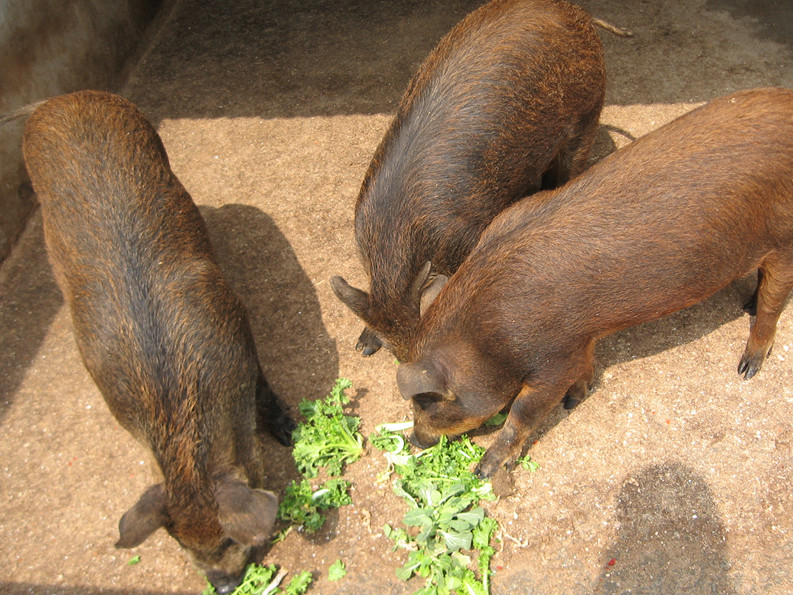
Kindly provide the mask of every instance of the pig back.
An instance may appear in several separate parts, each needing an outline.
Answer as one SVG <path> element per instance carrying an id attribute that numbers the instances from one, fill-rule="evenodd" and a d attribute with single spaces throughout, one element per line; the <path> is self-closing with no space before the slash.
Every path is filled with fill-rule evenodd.
<path id="1" fill-rule="evenodd" d="M 494 328 L 552 345 L 563 338 L 596 336 L 649 320 L 696 303 L 753 269 L 773 251 L 793 251 L 793 90 L 758 89 L 716 99 L 619 150 L 562 188 L 525 199 L 499 215 L 483 235 L 480 242 L 422 321 L 423 342 L 443 328 L 469 327 L 486 341 Z"/>
<path id="2" fill-rule="evenodd" d="M 206 229 L 197 207 L 172 172 L 158 134 L 132 104 L 117 96 L 98 92 L 82 92 L 54 98 L 35 111 L 27 123 L 23 146 L 26 164 L 42 208 L 45 237 L 54 272 L 72 313 L 76 341 L 85 364 L 118 422 L 159 456 L 163 445 L 185 433 L 194 445 L 199 427 L 212 436 L 214 421 L 238 417 L 244 425 L 252 425 L 252 393 L 256 375 L 255 353 L 243 306 L 228 288 L 214 261 Z M 248 417 L 234 409 L 250 409 Z"/>
<path id="3" fill-rule="evenodd" d="M 605 77 L 601 44 L 587 14 L 565 2 L 507 0 L 492 2 L 469 15 L 442 40 L 411 81 L 390 128 L 375 153 L 357 200 L 355 224 L 357 242 L 370 273 L 372 302 L 382 308 L 402 298 L 424 262 L 432 261 L 434 272 L 452 274 L 474 246 L 482 230 L 500 210 L 539 187 L 540 179 L 571 132 L 587 117 L 597 119 L 604 97 Z"/>

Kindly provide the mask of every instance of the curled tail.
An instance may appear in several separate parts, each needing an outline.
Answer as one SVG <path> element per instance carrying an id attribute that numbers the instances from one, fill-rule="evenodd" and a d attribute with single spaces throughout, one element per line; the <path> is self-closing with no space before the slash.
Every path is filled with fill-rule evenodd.
<path id="1" fill-rule="evenodd" d="M 592 19 L 594 25 L 595 25 L 620 37 L 628 38 L 633 37 L 633 33 L 629 30 L 620 28 L 605 21 L 597 18 Z"/>

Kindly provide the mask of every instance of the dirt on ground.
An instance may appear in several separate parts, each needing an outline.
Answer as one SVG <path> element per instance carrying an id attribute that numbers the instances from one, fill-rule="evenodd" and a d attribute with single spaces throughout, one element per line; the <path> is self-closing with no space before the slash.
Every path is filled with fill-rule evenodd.
<path id="1" fill-rule="evenodd" d="M 377 424 L 409 419 L 409 408 L 396 391 L 394 357 L 382 351 L 366 359 L 353 349 L 362 325 L 334 296 L 327 280 L 339 273 L 356 286 L 368 286 L 352 237 L 353 205 L 363 174 L 412 73 L 444 33 L 480 3 L 467 0 L 271 0 L 175 0 L 158 20 L 122 94 L 134 101 L 159 130 L 175 171 L 205 216 L 222 269 L 249 309 L 263 367 L 272 386 L 294 409 L 301 399 L 323 397 L 339 376 L 352 379 L 353 410 L 368 435 Z M 741 307 L 753 291 L 754 278 L 745 278 L 691 309 L 605 338 L 597 347 L 596 383 L 588 399 L 570 413 L 558 408 L 527 443 L 539 470 L 514 474 L 515 493 L 487 506 L 500 525 L 492 593 L 793 593 L 793 309 L 783 313 L 773 354 L 757 377 L 744 382 L 736 372 L 750 324 Z M 115 422 L 80 361 L 72 335 L 71 322 L 46 258 L 38 215 L 0 270 L 0 586 L 2 593 L 198 593 L 206 584 L 171 537 L 160 530 L 135 550 L 116 550 L 117 522 L 152 480 L 146 452 Z M 596 16 L 634 32 L 629 40 L 603 32 L 609 92 L 593 161 L 714 97 L 745 88 L 777 85 L 793 88 L 793 5 L 772 0 L 592 0 L 581 4 Z M 422 582 L 401 583 L 393 573 L 405 560 L 382 534 L 384 523 L 399 523 L 406 508 L 387 483 L 376 482 L 386 461 L 368 446 L 364 458 L 347 468 L 354 504 L 339 509 L 315 537 L 293 532 L 266 553 L 263 561 L 315 573 L 314 593 L 400 594 L 416 591 Z M 296 474 L 288 449 L 267 441 L 268 487 L 280 494 Z M 339 558 L 346 563 L 348 575 L 338 583 L 327 581 L 328 566 Z M 496 432 L 478 432 L 474 440 L 488 446 Z"/>

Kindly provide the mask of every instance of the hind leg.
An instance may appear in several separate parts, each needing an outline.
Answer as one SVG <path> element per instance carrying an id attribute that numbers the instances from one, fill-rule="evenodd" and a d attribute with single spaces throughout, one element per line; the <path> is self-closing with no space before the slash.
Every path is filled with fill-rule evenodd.
<path id="1" fill-rule="evenodd" d="M 586 121 L 581 127 L 580 132 L 567 140 L 554 159 L 550 167 L 542 174 L 542 189 L 551 189 L 562 186 L 587 168 L 589 156 L 597 135 L 598 121 L 596 117 L 593 121 Z"/>
<path id="2" fill-rule="evenodd" d="M 784 307 L 787 298 L 793 288 L 793 254 L 782 255 L 774 252 L 760 265 L 757 290 L 752 300 L 755 302 L 756 315 L 745 350 L 738 367 L 738 373 L 748 379 L 754 376 L 760 369 L 764 360 L 770 352 L 773 344 L 778 319 Z"/>
<path id="3" fill-rule="evenodd" d="M 569 410 L 573 409 L 583 400 L 587 393 L 594 377 L 594 350 L 595 342 L 593 339 L 584 349 L 582 353 L 583 362 L 582 366 L 584 371 L 580 376 L 567 391 L 563 400 L 563 405 L 564 409 Z"/>
<path id="4" fill-rule="evenodd" d="M 256 390 L 256 405 L 260 428 L 265 427 L 283 445 L 290 446 L 292 442 L 291 436 L 296 424 L 289 414 L 287 406 L 281 399 L 270 387 L 261 371 L 259 371 Z"/>
<path id="5" fill-rule="evenodd" d="M 757 286 L 751 298 L 747 301 L 743 307 L 743 310 L 752 316 L 756 316 L 757 310 L 757 303 L 758 289 L 762 282 L 762 275 L 763 277 L 762 269 L 758 269 L 758 273 Z"/>

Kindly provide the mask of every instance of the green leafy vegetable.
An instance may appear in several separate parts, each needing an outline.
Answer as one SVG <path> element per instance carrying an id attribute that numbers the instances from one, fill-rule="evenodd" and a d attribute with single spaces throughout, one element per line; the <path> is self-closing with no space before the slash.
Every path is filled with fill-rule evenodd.
<path id="1" fill-rule="evenodd" d="M 320 512 L 333 508 L 337 508 L 351 503 L 351 498 L 348 492 L 351 482 L 336 477 L 327 481 L 317 490 L 313 489 L 309 480 L 304 479 L 299 482 L 293 480 L 286 490 L 285 495 L 279 505 L 278 518 L 302 526 L 306 532 L 312 533 L 318 530 L 324 525 L 325 518 Z"/>
<path id="2" fill-rule="evenodd" d="M 490 561 L 495 552 L 490 543 L 497 526 L 496 521 L 486 516 L 479 502 L 495 499 L 490 484 L 476 477 L 469 469 L 482 457 L 484 449 L 473 444 L 466 436 L 451 443 L 443 436 L 437 445 L 413 455 L 404 444 L 397 449 L 391 448 L 395 442 L 389 434 L 378 427 L 378 439 L 397 478 L 394 482 L 394 491 L 408 502 L 410 507 L 402 520 L 408 531 L 386 525 L 383 530 L 385 536 L 394 542 L 394 549 L 402 548 L 409 551 L 407 562 L 397 570 L 397 577 L 406 581 L 415 575 L 427 579 L 424 586 L 415 595 L 447 595 L 453 592 L 469 595 L 486 595 L 489 591 Z M 480 579 L 472 568 L 471 549 L 478 552 L 476 566 Z"/>
<path id="3" fill-rule="evenodd" d="M 360 420 L 356 417 L 343 414 L 343 408 L 350 400 L 343 392 L 352 385 L 348 379 L 339 378 L 329 396 L 315 401 L 303 400 L 299 406 L 300 413 L 305 417 L 305 421 L 297 426 L 293 433 L 294 448 L 293 455 L 298 470 L 307 478 L 317 477 L 320 467 L 326 467 L 329 475 L 336 476 L 341 474 L 343 466 L 360 458 L 363 450 L 363 439 L 359 431 Z"/>
<path id="4" fill-rule="evenodd" d="M 535 472 L 540 467 L 539 463 L 533 461 L 529 455 L 525 455 L 525 456 L 518 459 L 517 458 L 517 462 L 526 470 L 531 472 Z"/>
<path id="5" fill-rule="evenodd" d="M 284 590 L 284 595 L 303 595 L 307 590 L 313 580 L 311 573 L 307 571 L 304 571 L 292 578 L 290 582 Z"/>
<path id="6" fill-rule="evenodd" d="M 339 580 L 344 577 L 347 573 L 345 564 L 340 560 L 338 560 L 329 567 L 328 574 L 328 581 L 335 581 Z"/>
<path id="7" fill-rule="evenodd" d="M 137 564 L 140 563 L 141 559 L 139 555 L 135 555 L 135 556 L 128 560 L 127 565 L 132 566 Z"/>
<path id="8" fill-rule="evenodd" d="M 242 580 L 231 595 L 259 595 L 266 589 L 273 579 L 276 574 L 276 567 L 273 565 L 250 564 L 247 568 Z M 202 593 L 202 595 L 216 595 L 216 589 L 208 582 L 207 586 Z M 273 592 L 280 592 L 279 589 Z"/>
<path id="9" fill-rule="evenodd" d="M 263 565 L 254 563 L 248 566 L 242 580 L 232 593 L 232 595 L 260 595 L 265 592 L 274 594 L 295 595 L 303 595 L 313 579 L 310 572 L 305 571 L 295 576 L 283 590 L 277 586 L 286 574 L 286 570 L 277 571 L 275 565 Z M 216 590 L 209 582 L 201 595 L 217 595 Z"/>
<path id="10" fill-rule="evenodd" d="M 375 433 L 369 436 L 369 440 L 375 448 L 389 452 L 409 452 L 409 448 L 403 436 L 397 433 L 413 426 L 413 422 L 401 422 L 403 423 L 384 424 L 380 425 L 375 428 Z"/>

